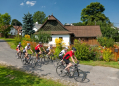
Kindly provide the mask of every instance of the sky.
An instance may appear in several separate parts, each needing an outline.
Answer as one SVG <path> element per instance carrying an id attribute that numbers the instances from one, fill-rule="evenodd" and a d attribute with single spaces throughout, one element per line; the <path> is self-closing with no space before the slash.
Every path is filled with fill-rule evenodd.
<path id="1" fill-rule="evenodd" d="M 11 21 L 12 19 L 16 19 L 19 20 L 22 24 L 23 22 L 24 13 L 25 14 L 29 13 L 28 12 L 32 14 L 33 16 L 34 12 L 41 11 L 43 11 L 46 15 L 46 17 L 53 14 L 62 24 L 69 23 L 69 24 L 74 23 L 81 22 L 80 17 L 81 19 L 81 15 L 82 9 L 86 8 L 86 6 L 93 2 L 99 2 L 104 6 L 105 10 L 104 12 L 105 16 L 109 18 L 112 23 L 114 23 L 114 26 L 119 27 L 119 0 L 0 0 L 0 12 L 1 14 L 8 13 L 11 17 Z"/>

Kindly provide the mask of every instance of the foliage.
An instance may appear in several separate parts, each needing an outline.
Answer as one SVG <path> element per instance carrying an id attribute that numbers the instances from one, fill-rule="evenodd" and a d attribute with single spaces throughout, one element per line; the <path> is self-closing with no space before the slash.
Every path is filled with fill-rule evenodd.
<path id="1" fill-rule="evenodd" d="M 22 37 L 19 35 L 15 35 L 17 36 L 13 38 L 15 39 L 14 43 L 17 47 L 18 43 L 22 41 Z"/>
<path id="2" fill-rule="evenodd" d="M 12 26 L 22 26 L 22 23 L 16 19 L 13 19 L 11 23 Z"/>
<path id="3" fill-rule="evenodd" d="M 51 36 L 50 32 L 46 31 L 39 31 L 39 33 L 34 35 L 31 35 L 32 42 L 33 41 L 37 42 L 48 43 L 50 40 Z"/>
<path id="4" fill-rule="evenodd" d="M 85 23 L 79 22 L 77 23 L 73 23 L 74 26 L 85 26 Z"/>
<path id="5" fill-rule="evenodd" d="M 9 32 L 11 27 L 10 24 L 11 20 L 11 16 L 7 13 L 3 14 L 0 14 L 0 32 L 5 36 L 3 37 L 7 37 L 8 32 Z"/>
<path id="6" fill-rule="evenodd" d="M 103 46 L 110 48 L 108 47 L 113 47 L 114 43 L 114 40 L 112 38 L 102 37 L 98 37 L 98 41 L 102 47 Z"/>
<path id="7" fill-rule="evenodd" d="M 64 41 L 60 38 L 56 38 L 55 40 L 56 46 L 54 55 L 55 54 L 57 56 L 59 56 L 59 52 L 60 53 L 62 49 L 62 45 L 63 47 L 65 45 Z"/>
<path id="8" fill-rule="evenodd" d="M 33 16 L 33 21 L 34 23 L 37 22 L 40 24 L 43 24 L 44 21 L 46 16 L 44 12 L 42 11 L 38 11 L 34 13 Z"/>
<path id="9" fill-rule="evenodd" d="M 24 14 L 23 20 L 23 24 L 22 33 L 23 31 L 24 35 L 26 34 L 30 35 L 36 32 L 33 30 L 33 26 L 34 28 L 32 13 L 31 15 L 28 11 L 28 14 Z"/>
<path id="10" fill-rule="evenodd" d="M 109 62 L 114 56 L 112 53 L 111 49 L 107 48 L 103 49 L 103 60 Z"/>
<path id="11" fill-rule="evenodd" d="M 91 3 L 89 4 L 91 5 L 85 6 L 87 7 L 83 9 L 81 13 L 81 20 L 87 24 L 89 22 L 99 21 L 99 20 L 103 21 L 107 20 L 105 21 L 109 21 L 109 20 L 103 13 L 105 10 L 104 6 L 98 2 L 93 2 Z"/>
<path id="12" fill-rule="evenodd" d="M 43 21 L 44 24 L 48 19 L 48 17 L 46 17 Z"/>
<path id="13" fill-rule="evenodd" d="M 29 40 L 30 41 L 31 40 L 30 35 L 25 35 L 22 39 L 21 44 L 24 48 L 27 44 Z"/>
<path id="14" fill-rule="evenodd" d="M 74 42 L 74 46 L 77 50 L 75 53 L 75 57 L 76 55 L 77 59 L 82 60 L 88 60 L 89 59 L 88 55 L 89 57 L 89 48 L 90 46 L 84 43 L 81 44 L 79 40 L 75 39 Z"/>

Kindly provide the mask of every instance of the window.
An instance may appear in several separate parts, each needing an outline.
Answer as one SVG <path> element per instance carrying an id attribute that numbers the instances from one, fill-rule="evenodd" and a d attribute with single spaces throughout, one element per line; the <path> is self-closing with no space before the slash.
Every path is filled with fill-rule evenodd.
<path id="1" fill-rule="evenodd" d="M 11 34 L 12 36 L 12 31 Z"/>
<path id="2" fill-rule="evenodd" d="M 52 41 L 52 37 L 51 38 L 50 36 L 49 41 Z"/>
<path id="3" fill-rule="evenodd" d="M 60 37 L 58 38 L 63 40 L 63 37 Z"/>

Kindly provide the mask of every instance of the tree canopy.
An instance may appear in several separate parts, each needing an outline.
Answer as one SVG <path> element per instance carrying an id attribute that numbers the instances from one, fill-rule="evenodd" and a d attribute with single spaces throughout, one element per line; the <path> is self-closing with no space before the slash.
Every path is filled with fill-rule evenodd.
<path id="1" fill-rule="evenodd" d="M 105 21 L 109 22 L 108 16 L 107 18 L 103 12 L 105 11 L 105 10 L 104 6 L 98 2 L 92 2 L 94 3 L 90 3 L 90 5 L 86 6 L 87 7 L 83 9 L 81 13 L 81 20 L 87 24 L 88 22 L 92 22 L 97 21 L 95 22 L 102 20 L 100 21 Z"/>
<path id="2" fill-rule="evenodd" d="M 23 21 L 23 28 L 22 28 L 24 35 L 26 34 L 30 35 L 36 32 L 33 30 L 33 28 L 34 26 L 32 14 L 31 15 L 28 11 L 28 14 L 24 14 Z"/>
<path id="3" fill-rule="evenodd" d="M 33 21 L 34 23 L 37 22 L 40 24 L 43 24 L 44 22 L 45 17 L 46 17 L 45 13 L 41 11 L 38 11 L 34 13 L 33 16 Z"/>
<path id="4" fill-rule="evenodd" d="M 0 14 L 0 32 L 5 36 L 3 37 L 7 37 L 9 30 L 10 32 L 10 26 L 11 28 L 10 24 L 11 20 L 11 16 L 7 13 L 3 14 Z"/>
<path id="5" fill-rule="evenodd" d="M 22 23 L 17 20 L 18 19 L 13 19 L 11 23 L 12 26 L 22 26 Z"/>

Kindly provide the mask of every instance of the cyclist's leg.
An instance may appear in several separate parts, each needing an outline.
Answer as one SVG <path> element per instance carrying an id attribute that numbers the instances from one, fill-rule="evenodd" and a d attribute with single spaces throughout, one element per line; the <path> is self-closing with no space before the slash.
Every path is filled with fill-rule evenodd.
<path id="1" fill-rule="evenodd" d="M 65 70 L 69 71 L 69 67 L 73 66 L 72 65 L 72 63 L 70 63 L 69 59 L 63 59 L 67 65 L 65 69 Z"/>
<path id="2" fill-rule="evenodd" d="M 36 58 L 38 61 L 38 54 L 39 50 L 35 50 L 36 54 Z"/>

